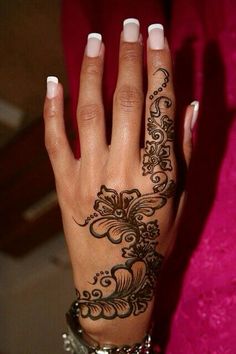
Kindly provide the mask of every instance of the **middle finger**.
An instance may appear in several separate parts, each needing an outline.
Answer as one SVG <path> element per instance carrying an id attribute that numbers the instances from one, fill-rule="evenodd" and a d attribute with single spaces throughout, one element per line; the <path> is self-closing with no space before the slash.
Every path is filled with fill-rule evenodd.
<path id="1" fill-rule="evenodd" d="M 140 39 L 139 26 L 138 20 L 134 19 L 129 19 L 124 21 L 124 30 L 121 35 L 119 59 L 119 71 L 117 83 L 113 101 L 113 121 L 111 147 L 111 154 L 125 157 L 126 162 L 127 161 L 133 158 L 135 153 L 138 157 L 139 151 L 140 130 L 143 102 L 142 73 L 142 44 Z"/>

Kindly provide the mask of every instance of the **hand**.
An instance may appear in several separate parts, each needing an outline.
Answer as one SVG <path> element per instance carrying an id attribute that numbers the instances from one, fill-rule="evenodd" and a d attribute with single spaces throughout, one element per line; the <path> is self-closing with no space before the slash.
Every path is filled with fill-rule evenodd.
<path id="1" fill-rule="evenodd" d="M 140 149 L 140 132 L 144 97 L 142 79 L 142 40 L 137 22 L 126 24 L 121 34 L 119 60 L 119 73 L 113 103 L 113 123 L 111 141 L 109 147 L 106 140 L 104 110 L 102 100 L 102 79 L 104 56 L 104 45 L 98 37 L 89 38 L 82 64 L 77 114 L 81 148 L 81 159 L 76 161 L 71 150 L 65 133 L 63 117 L 63 93 L 62 86 L 49 80 L 44 112 L 45 124 L 45 141 L 54 172 L 59 202 L 61 208 L 64 229 L 72 265 L 79 306 L 79 321 L 88 335 L 100 343 L 131 344 L 141 341 L 145 334 L 149 330 L 156 283 L 164 258 L 173 244 L 176 228 L 182 211 L 184 200 L 184 191 L 180 196 L 176 194 L 177 170 L 174 148 L 174 133 L 175 101 L 170 51 L 161 26 L 151 27 L 147 47 L 147 62 L 148 90 L 145 102 L 145 141 L 144 148 Z M 186 110 L 184 130 L 183 154 L 188 166 L 191 154 L 191 130 L 196 119 L 197 105 L 191 104 Z"/>

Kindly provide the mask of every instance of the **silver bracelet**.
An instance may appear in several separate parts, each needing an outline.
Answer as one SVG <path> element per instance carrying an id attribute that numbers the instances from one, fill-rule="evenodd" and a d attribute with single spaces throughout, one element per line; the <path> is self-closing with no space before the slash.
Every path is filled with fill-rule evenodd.
<path id="1" fill-rule="evenodd" d="M 64 350 L 72 354 L 127 354 L 133 354 L 131 353 L 140 354 L 149 354 L 153 353 L 151 346 L 151 335 L 147 334 L 141 343 L 137 343 L 132 346 L 125 345 L 121 347 L 118 347 L 114 345 L 108 345 L 100 346 L 97 342 L 92 345 L 87 342 L 84 337 L 83 330 L 80 325 L 78 319 L 77 315 L 78 309 L 78 303 L 75 301 L 71 306 L 69 310 L 66 315 L 66 319 L 68 328 L 68 333 L 64 333 L 62 336 L 64 343 Z"/>

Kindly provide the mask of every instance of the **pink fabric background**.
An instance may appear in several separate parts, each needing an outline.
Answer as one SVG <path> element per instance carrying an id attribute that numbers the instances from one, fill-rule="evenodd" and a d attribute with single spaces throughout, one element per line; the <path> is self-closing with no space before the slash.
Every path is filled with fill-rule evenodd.
<path id="1" fill-rule="evenodd" d="M 236 325 L 236 265 L 235 256 L 236 222 L 235 204 L 236 200 L 236 24 L 236 2 L 232 0 L 173 0 L 169 18 L 163 10 L 161 1 L 134 1 L 130 0 L 108 1 L 104 0 L 92 1 L 66 0 L 63 4 L 62 18 L 63 38 L 71 95 L 73 123 L 76 128 L 75 113 L 80 65 L 88 32 L 95 31 L 101 32 L 107 45 L 104 96 L 109 124 L 111 113 L 112 94 L 115 86 L 119 37 L 123 19 L 127 17 L 138 17 L 141 23 L 141 29 L 145 41 L 147 24 L 158 22 L 164 23 L 173 52 L 179 121 L 184 107 L 195 98 L 199 99 L 201 106 L 199 118 L 195 133 L 195 147 L 188 182 L 188 200 L 183 220 L 172 257 L 166 265 L 159 286 L 156 309 L 154 315 L 156 323 L 154 334 L 155 339 L 167 354 L 209 354 L 223 354 L 236 353 L 235 329 Z M 77 144 L 77 156 L 79 151 Z"/>

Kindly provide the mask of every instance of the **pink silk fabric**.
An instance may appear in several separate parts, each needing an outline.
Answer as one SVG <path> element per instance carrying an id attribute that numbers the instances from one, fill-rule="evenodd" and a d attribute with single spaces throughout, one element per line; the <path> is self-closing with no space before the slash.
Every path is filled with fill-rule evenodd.
<path id="1" fill-rule="evenodd" d="M 192 96 L 200 100 L 201 108 L 196 134 L 195 148 L 190 172 L 189 191 L 189 196 L 182 229 L 182 234 L 178 236 L 177 244 L 173 257 L 182 257 L 182 251 L 186 259 L 185 270 L 182 281 L 182 287 L 176 311 L 172 321 L 171 332 L 166 350 L 167 354 L 194 353 L 200 353 L 223 354 L 236 353 L 236 339 L 235 335 L 236 325 L 236 261 L 235 257 L 236 217 L 235 207 L 236 197 L 236 124 L 235 118 L 236 100 L 236 2 L 232 0 L 217 1 L 213 0 L 199 0 L 191 1 L 179 0 L 173 2 L 171 28 L 170 36 L 178 78 L 177 85 L 177 97 L 181 101 L 190 98 L 188 92 L 189 88 Z"/>
<path id="2" fill-rule="evenodd" d="M 154 339 L 166 354 L 230 354 L 236 353 L 235 325 L 236 315 L 236 268 L 235 251 L 236 229 L 236 120 L 236 2 L 232 0 L 173 0 L 169 15 L 164 11 L 162 1 L 136 1 L 126 0 L 112 1 L 102 0 L 94 1 L 64 0 L 62 7 L 62 34 L 70 89 L 73 124 L 76 129 L 75 109 L 79 87 L 78 81 L 80 66 L 88 32 L 101 32 L 106 46 L 106 55 L 104 85 L 104 98 L 109 128 L 111 120 L 112 96 L 116 82 L 119 39 L 123 18 L 136 17 L 141 21 L 141 29 L 145 42 L 147 25 L 157 22 L 164 23 L 173 54 L 177 103 L 177 128 L 180 124 L 184 108 L 194 99 L 200 100 L 200 113 L 195 132 L 194 151 L 188 178 L 188 199 L 182 222 L 172 256 L 166 264 L 158 287 L 157 302 L 154 313 L 155 322 Z M 75 147 L 76 155 L 79 156 L 79 143 Z"/>

